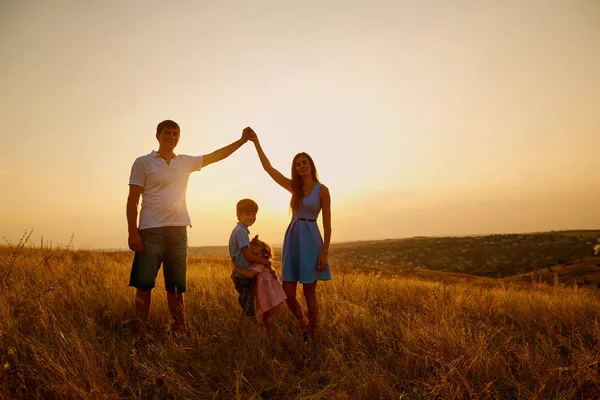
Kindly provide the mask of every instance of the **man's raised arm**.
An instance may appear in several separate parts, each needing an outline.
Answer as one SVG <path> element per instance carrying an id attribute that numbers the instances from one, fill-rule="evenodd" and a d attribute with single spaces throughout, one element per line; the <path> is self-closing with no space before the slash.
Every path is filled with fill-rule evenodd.
<path id="1" fill-rule="evenodd" d="M 238 149 L 245 143 L 248 141 L 253 133 L 252 128 L 247 127 L 243 130 L 241 138 L 234 142 L 209 154 L 203 155 L 203 159 L 202 166 L 205 167 L 213 163 L 223 160 L 229 156 Z"/>

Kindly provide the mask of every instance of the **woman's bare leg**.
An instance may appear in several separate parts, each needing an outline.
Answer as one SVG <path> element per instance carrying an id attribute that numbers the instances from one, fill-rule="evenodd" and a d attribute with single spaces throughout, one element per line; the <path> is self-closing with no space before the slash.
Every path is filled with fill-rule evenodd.
<path id="1" fill-rule="evenodd" d="M 298 320 L 300 324 L 300 328 L 303 332 L 306 328 L 306 318 L 297 299 L 296 294 L 297 282 L 287 282 L 282 282 L 282 286 L 287 297 L 286 302 L 290 310 Z"/>
<path id="2" fill-rule="evenodd" d="M 316 294 L 316 289 L 317 283 L 316 281 L 310 284 L 303 284 L 303 291 L 307 305 L 308 311 L 308 317 L 309 321 L 308 332 L 311 338 L 314 339 L 315 333 L 317 328 L 318 320 L 318 304 Z"/>

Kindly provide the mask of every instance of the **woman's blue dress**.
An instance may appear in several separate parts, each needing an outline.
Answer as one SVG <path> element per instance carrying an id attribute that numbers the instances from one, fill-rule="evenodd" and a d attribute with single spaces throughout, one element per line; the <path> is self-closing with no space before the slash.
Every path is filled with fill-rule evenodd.
<path id="1" fill-rule="evenodd" d="M 286 231 L 283 244 L 282 253 L 282 263 L 281 280 L 286 281 L 299 282 L 303 284 L 309 284 L 319 280 L 332 280 L 329 264 L 323 272 L 317 272 L 317 263 L 323 247 L 323 240 L 318 225 L 316 221 L 305 221 L 308 220 L 316 220 L 321 210 L 321 206 L 319 194 L 322 184 L 318 183 L 313 188 L 311 194 L 303 198 L 303 203 L 301 207 L 293 212 L 292 219 Z"/>

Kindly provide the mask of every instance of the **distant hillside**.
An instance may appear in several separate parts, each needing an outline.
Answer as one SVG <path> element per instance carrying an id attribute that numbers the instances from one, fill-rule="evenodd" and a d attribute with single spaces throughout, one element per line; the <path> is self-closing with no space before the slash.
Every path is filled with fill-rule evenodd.
<path id="1" fill-rule="evenodd" d="M 492 277 L 502 277 L 529 272 L 593 255 L 595 246 L 600 242 L 600 230 L 587 230 L 583 231 L 568 231 L 522 234 L 505 234 L 481 236 L 446 237 L 422 237 L 340 243 L 331 244 L 329 258 L 332 265 L 354 267 L 371 267 L 375 265 L 391 265 Z M 226 246 L 212 246 L 210 247 L 190 247 L 189 254 L 193 257 L 228 257 L 228 250 Z M 275 260 L 279 260 L 281 248 L 275 247 Z"/>
<path id="2" fill-rule="evenodd" d="M 566 234 L 558 232 L 523 234 L 509 234 L 482 236 L 436 238 L 428 237 L 351 243 L 332 245 L 330 251 L 330 258 L 333 262 L 357 265 L 368 265 L 379 264 L 398 265 L 450 272 L 458 272 L 482 276 L 501 277 L 532 271 L 569 261 L 577 260 L 592 255 L 600 237 L 600 231 L 585 231 L 579 235 L 571 231 Z"/>
<path id="3" fill-rule="evenodd" d="M 528 273 L 515 275 L 504 279 L 508 282 L 544 282 L 550 284 L 558 283 L 566 285 L 575 285 L 593 288 L 600 288 L 600 257 L 588 257 L 578 261 L 568 262 Z"/>
<path id="4" fill-rule="evenodd" d="M 346 274 L 357 273 L 368 275 L 377 278 L 407 278 L 433 282 L 452 283 L 467 283 L 474 286 L 491 288 L 497 287 L 503 283 L 513 283 L 518 285 L 536 283 L 545 283 L 551 285 L 559 284 L 565 286 L 571 286 L 575 285 L 592 289 L 600 289 L 600 257 L 595 256 L 569 262 L 525 273 L 513 275 L 502 278 L 486 277 L 460 273 L 439 271 L 422 268 L 417 268 L 389 265 L 359 266 L 337 266 L 335 271 Z M 275 264 L 276 269 L 280 266 Z"/>

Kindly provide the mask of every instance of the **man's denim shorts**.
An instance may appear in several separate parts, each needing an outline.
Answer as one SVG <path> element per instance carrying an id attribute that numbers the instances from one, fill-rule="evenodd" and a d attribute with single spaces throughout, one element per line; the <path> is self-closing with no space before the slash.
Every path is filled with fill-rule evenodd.
<path id="1" fill-rule="evenodd" d="M 170 226 L 169 227 L 147 228 L 139 231 L 143 245 L 143 251 L 135 253 L 131 272 L 129 285 L 142 290 L 149 290 L 155 288 L 155 281 L 162 263 L 163 267 L 163 273 L 166 291 L 180 293 L 186 292 L 187 248 L 187 226 Z"/>
<path id="2" fill-rule="evenodd" d="M 238 302 L 242 309 L 244 316 L 255 316 L 255 309 L 254 286 L 254 279 L 235 276 L 232 276 L 235 288 L 239 295 L 238 298 Z"/>

